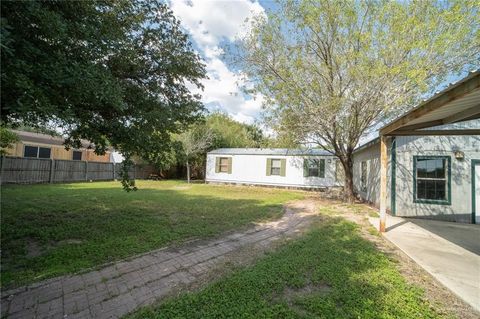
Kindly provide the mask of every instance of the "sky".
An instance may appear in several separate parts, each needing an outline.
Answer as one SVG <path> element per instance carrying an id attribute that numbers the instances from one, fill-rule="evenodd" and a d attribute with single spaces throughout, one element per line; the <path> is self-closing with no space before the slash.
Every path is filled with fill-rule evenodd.
<path id="1" fill-rule="evenodd" d="M 236 120 L 245 123 L 251 124 L 260 119 L 263 96 L 259 95 L 254 97 L 244 94 L 241 89 L 244 83 L 241 76 L 241 70 L 235 70 L 225 62 L 223 54 L 225 48 L 234 44 L 235 39 L 244 35 L 248 32 L 248 26 L 245 21 L 259 15 L 265 15 L 267 11 L 275 10 L 277 6 L 272 0 L 170 0 L 169 5 L 175 15 L 179 18 L 184 29 L 189 35 L 194 47 L 205 61 L 208 79 L 203 80 L 204 90 L 202 96 L 202 101 L 210 111 L 219 110 L 227 113 Z M 441 90 L 450 83 L 458 80 L 463 76 L 452 76 L 437 89 Z"/>
<path id="2" fill-rule="evenodd" d="M 253 96 L 247 95 L 242 92 L 241 88 L 244 83 L 241 76 L 241 70 L 235 70 L 226 63 L 222 55 L 225 48 L 233 44 L 236 38 L 246 34 L 248 30 L 245 21 L 257 15 L 264 15 L 266 10 L 271 9 L 274 5 L 272 1 L 229 0 L 191 0 L 187 1 L 181 0 L 172 0 L 169 4 L 174 13 L 180 20 L 182 25 L 190 36 L 194 47 L 203 58 L 206 64 L 208 79 L 203 81 L 204 89 L 202 93 L 202 101 L 210 111 L 220 110 L 229 114 L 233 119 L 245 123 L 252 124 L 259 118 L 263 99 L 261 95 Z"/>

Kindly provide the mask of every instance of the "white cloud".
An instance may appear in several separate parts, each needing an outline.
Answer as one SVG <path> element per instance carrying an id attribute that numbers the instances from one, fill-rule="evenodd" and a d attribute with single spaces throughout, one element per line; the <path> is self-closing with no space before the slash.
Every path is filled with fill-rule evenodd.
<path id="1" fill-rule="evenodd" d="M 223 50 L 219 47 L 222 41 L 233 42 L 236 37 L 241 37 L 248 31 L 245 22 L 259 14 L 264 14 L 264 9 L 258 2 L 246 0 L 226 1 L 213 1 L 201 0 L 185 1 L 175 0 L 170 3 L 171 8 L 176 16 L 180 19 L 183 26 L 191 35 L 193 40 L 205 59 L 208 79 L 203 81 L 204 89 L 202 96 L 203 102 L 211 108 L 224 110 L 237 120 L 248 123 L 252 123 L 260 111 L 263 99 L 260 95 L 254 99 L 243 94 L 239 87 L 244 84 L 241 73 L 230 70 L 221 57 Z"/>

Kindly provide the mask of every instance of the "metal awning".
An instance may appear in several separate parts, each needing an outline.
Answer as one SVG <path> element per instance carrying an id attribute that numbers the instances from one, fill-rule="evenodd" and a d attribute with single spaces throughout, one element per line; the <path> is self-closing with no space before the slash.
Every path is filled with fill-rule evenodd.
<path id="1" fill-rule="evenodd" d="M 387 139 L 391 136 L 416 136 L 427 135 L 432 136 L 455 135 L 480 135 L 480 127 L 469 129 L 436 129 L 437 126 L 472 120 L 480 118 L 480 70 L 473 71 L 465 78 L 433 96 L 402 116 L 380 129 L 380 221 L 379 229 L 381 233 L 385 231 L 387 194 L 387 170 L 388 158 Z"/>
<path id="2" fill-rule="evenodd" d="M 431 130 L 421 130 L 423 129 L 448 124 L 480 118 L 480 70 L 476 70 L 465 78 L 433 96 L 402 116 L 380 129 L 380 136 L 425 135 L 480 135 L 480 127 L 473 129 Z"/>

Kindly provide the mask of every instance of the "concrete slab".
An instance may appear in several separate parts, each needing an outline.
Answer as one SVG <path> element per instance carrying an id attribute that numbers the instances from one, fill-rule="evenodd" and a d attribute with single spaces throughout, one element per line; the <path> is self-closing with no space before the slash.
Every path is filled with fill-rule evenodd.
<path id="1" fill-rule="evenodd" d="M 480 225 L 474 225 L 415 219 L 405 219 L 398 217 L 388 216 L 384 236 L 404 252 L 440 282 L 475 309 L 480 312 Z M 369 218 L 371 224 L 378 228 L 379 218 Z"/>

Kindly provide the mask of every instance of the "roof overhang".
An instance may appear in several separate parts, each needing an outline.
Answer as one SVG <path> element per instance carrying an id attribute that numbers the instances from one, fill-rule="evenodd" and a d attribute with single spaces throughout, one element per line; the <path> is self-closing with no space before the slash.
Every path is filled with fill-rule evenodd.
<path id="1" fill-rule="evenodd" d="M 480 119 L 480 72 L 478 69 L 462 80 L 450 86 L 397 119 L 380 129 L 380 136 L 400 136 L 413 135 L 417 136 L 426 135 L 480 135 L 480 128 L 476 129 L 428 130 L 422 130 L 422 129 L 476 119 Z"/>

